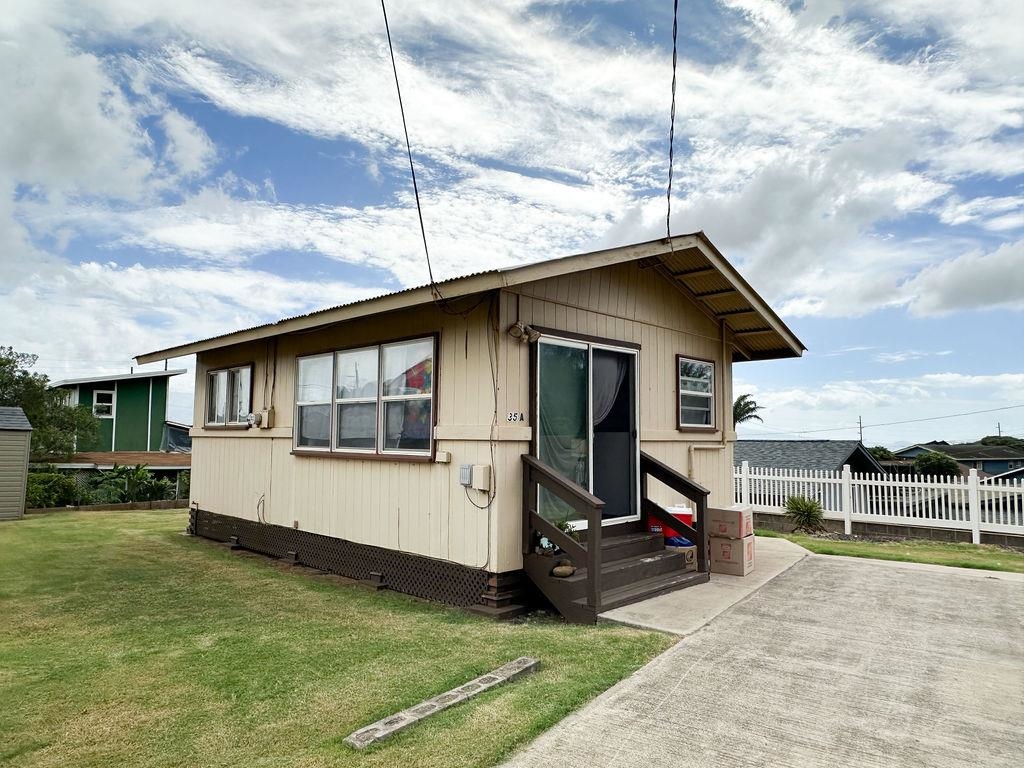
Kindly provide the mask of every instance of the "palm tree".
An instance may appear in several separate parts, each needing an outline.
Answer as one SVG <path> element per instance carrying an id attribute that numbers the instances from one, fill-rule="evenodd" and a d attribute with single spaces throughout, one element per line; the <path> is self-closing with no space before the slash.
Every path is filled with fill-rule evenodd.
<path id="1" fill-rule="evenodd" d="M 762 410 L 763 406 L 758 405 L 752 398 L 751 394 L 742 394 L 736 398 L 733 406 L 734 426 L 751 420 L 764 421 L 758 414 L 758 411 Z"/>

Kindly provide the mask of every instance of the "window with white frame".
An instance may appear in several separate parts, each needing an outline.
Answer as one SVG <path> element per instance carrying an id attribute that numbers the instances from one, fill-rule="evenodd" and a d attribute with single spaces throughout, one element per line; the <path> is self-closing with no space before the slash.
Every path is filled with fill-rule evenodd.
<path id="1" fill-rule="evenodd" d="M 709 361 L 687 358 L 677 354 L 678 383 L 677 398 L 678 425 L 679 429 L 714 427 L 714 395 L 715 391 L 714 372 L 714 364 Z"/>
<path id="2" fill-rule="evenodd" d="M 208 373 L 206 398 L 207 402 L 206 424 L 216 426 L 240 425 L 247 424 L 248 415 L 251 410 L 251 397 L 252 365 L 248 365 L 212 371 Z"/>
<path id="3" fill-rule="evenodd" d="M 428 455 L 432 448 L 434 338 L 426 338 L 358 348 L 300 358 L 297 367 L 296 415 L 296 448 L 372 454 L 386 453 Z"/>
<path id="4" fill-rule="evenodd" d="M 92 411 L 94 416 L 98 418 L 106 418 L 110 419 L 114 418 L 114 412 L 116 397 L 115 391 L 99 390 L 93 391 L 93 402 Z"/>

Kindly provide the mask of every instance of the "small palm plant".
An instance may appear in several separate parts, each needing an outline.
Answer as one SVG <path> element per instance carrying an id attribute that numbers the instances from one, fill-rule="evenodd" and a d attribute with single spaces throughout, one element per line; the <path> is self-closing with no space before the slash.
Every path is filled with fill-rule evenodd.
<path id="1" fill-rule="evenodd" d="M 752 394 L 741 394 L 736 399 L 733 406 L 734 425 L 738 425 L 748 421 L 756 420 L 763 423 L 762 417 L 757 413 L 765 408 L 752 399 Z"/>
<path id="2" fill-rule="evenodd" d="M 824 520 L 822 506 L 817 500 L 802 496 L 791 496 L 787 498 L 785 506 L 787 519 L 793 524 L 795 533 L 802 531 L 813 534 L 824 530 Z"/>

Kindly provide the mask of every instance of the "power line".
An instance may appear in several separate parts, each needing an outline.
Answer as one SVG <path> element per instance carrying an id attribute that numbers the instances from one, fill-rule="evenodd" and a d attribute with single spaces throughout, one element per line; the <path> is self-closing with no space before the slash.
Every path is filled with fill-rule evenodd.
<path id="1" fill-rule="evenodd" d="M 861 425 L 865 428 L 871 428 L 916 423 L 989 413 L 1020 408 L 1024 408 L 1024 404 L 1019 405 L 1007 406 L 997 408 L 980 410 L 946 415 L 899 421 L 883 423 Z M 793 434 L 806 434 L 823 433 L 858 429 L 858 425 L 850 425 L 852 426 L 810 430 L 803 430 L 794 432 Z"/>
<path id="2" fill-rule="evenodd" d="M 385 4 L 385 0 L 381 0 L 381 4 L 385 28 L 393 70 L 409 163 L 417 211 L 428 271 L 429 278 L 432 291 L 439 300 L 444 299 L 437 287 L 433 275 L 419 194 L 406 119 L 400 88 L 396 62 L 394 53 Z"/>
<path id="3" fill-rule="evenodd" d="M 677 71 L 677 45 L 678 23 L 678 0 L 674 0 L 672 34 L 673 38 L 672 63 L 671 103 L 670 114 L 669 151 L 669 159 L 668 178 L 666 198 L 667 207 L 666 218 L 666 236 L 671 240 L 671 203 L 674 160 L 674 133 L 676 110 Z"/>

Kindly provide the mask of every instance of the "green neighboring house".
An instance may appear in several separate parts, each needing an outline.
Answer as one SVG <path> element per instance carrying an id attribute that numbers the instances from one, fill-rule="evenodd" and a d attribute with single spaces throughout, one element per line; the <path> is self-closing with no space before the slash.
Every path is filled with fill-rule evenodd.
<path id="1" fill-rule="evenodd" d="M 185 373 L 185 369 L 171 370 L 78 378 L 52 382 L 51 387 L 67 390 L 70 403 L 87 408 L 101 421 L 97 439 L 92 445 L 77 445 L 77 451 L 161 451 L 166 421 L 169 377 Z"/>

